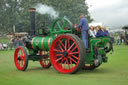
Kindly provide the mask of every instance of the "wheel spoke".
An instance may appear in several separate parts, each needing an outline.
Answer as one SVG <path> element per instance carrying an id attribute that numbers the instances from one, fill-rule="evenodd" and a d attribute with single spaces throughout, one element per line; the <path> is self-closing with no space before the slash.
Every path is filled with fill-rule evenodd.
<path id="1" fill-rule="evenodd" d="M 61 57 L 57 59 L 56 62 L 60 61 L 60 59 L 61 61 L 63 57 Z"/>
<path id="2" fill-rule="evenodd" d="M 79 52 L 73 52 L 68 54 L 72 55 L 75 54 L 79 54 Z"/>
<path id="3" fill-rule="evenodd" d="M 63 61 L 66 59 L 62 59 L 61 62 L 61 67 L 63 63 Z"/>
<path id="4" fill-rule="evenodd" d="M 77 62 L 73 59 L 70 57 L 69 57 L 73 62 L 77 64 Z"/>
<path id="5" fill-rule="evenodd" d="M 70 46 L 70 39 L 68 39 L 68 49 Z"/>
<path id="6" fill-rule="evenodd" d="M 25 56 L 23 51 L 22 50 L 20 51 L 21 55 L 20 56 L 21 60 L 25 60 Z"/>
<path id="7" fill-rule="evenodd" d="M 47 65 L 47 61 L 45 61 L 45 65 Z"/>
<path id="8" fill-rule="evenodd" d="M 71 68 L 73 68 L 73 67 L 71 59 L 70 60 Z"/>
<path id="9" fill-rule="evenodd" d="M 65 50 L 61 47 L 61 45 L 60 44 L 58 45 L 62 52 Z"/>
<path id="10" fill-rule="evenodd" d="M 65 40 L 65 52 L 67 49 L 67 40 Z"/>
<path id="11" fill-rule="evenodd" d="M 75 44 L 74 42 L 68 49 L 68 52 Z"/>
<path id="12" fill-rule="evenodd" d="M 22 57 L 24 53 L 22 52 L 24 51 L 21 51 L 21 55 Z"/>
<path id="13" fill-rule="evenodd" d="M 57 26 L 58 26 L 60 30 L 63 28 L 61 27 L 59 22 L 57 22 Z"/>
<path id="14" fill-rule="evenodd" d="M 64 47 L 63 48 L 65 47 L 61 40 L 59 40 L 60 44 Z"/>
<path id="15" fill-rule="evenodd" d="M 66 61 L 68 65 L 68 66 L 70 70 L 70 66 L 67 58 Z"/>
<path id="16" fill-rule="evenodd" d="M 63 66 L 63 70 L 65 68 L 66 62 L 66 60 Z"/>
<path id="17" fill-rule="evenodd" d="M 24 65 L 23 61 L 21 61 L 22 67 Z"/>
<path id="18" fill-rule="evenodd" d="M 77 57 L 73 55 L 70 55 L 73 57 L 78 60 L 78 57 Z"/>
<path id="19" fill-rule="evenodd" d="M 63 54 L 56 54 L 56 56 L 63 56 Z"/>
<path id="20" fill-rule="evenodd" d="M 64 24 L 62 28 L 64 29 L 67 23 L 68 22 L 64 21 Z"/>
<path id="21" fill-rule="evenodd" d="M 70 51 L 73 52 L 77 47 L 76 46 Z"/>
<path id="22" fill-rule="evenodd" d="M 20 50 L 20 56 L 22 56 L 22 50 Z"/>
<path id="23" fill-rule="evenodd" d="M 55 49 L 52 50 L 58 52 L 63 52 L 63 51 Z"/>
<path id="24" fill-rule="evenodd" d="M 46 65 L 46 61 L 44 59 L 43 61 L 44 65 Z"/>
<path id="25" fill-rule="evenodd" d="M 18 63 L 20 67 L 20 61 L 18 59 Z"/>
<path id="26" fill-rule="evenodd" d="M 20 50 L 18 53 L 18 56 L 20 56 Z"/>
<path id="27" fill-rule="evenodd" d="M 24 60 L 24 57 L 22 56 L 19 57 L 21 58 L 19 59 Z"/>

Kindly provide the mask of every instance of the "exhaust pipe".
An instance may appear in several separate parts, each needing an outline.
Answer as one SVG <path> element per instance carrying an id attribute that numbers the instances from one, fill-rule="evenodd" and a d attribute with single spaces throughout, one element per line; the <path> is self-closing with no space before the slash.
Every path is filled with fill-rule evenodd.
<path id="1" fill-rule="evenodd" d="M 34 8 L 29 8 L 30 16 L 30 20 L 31 24 L 30 33 L 31 36 L 35 36 L 36 35 L 35 22 L 35 13 L 36 9 Z"/>

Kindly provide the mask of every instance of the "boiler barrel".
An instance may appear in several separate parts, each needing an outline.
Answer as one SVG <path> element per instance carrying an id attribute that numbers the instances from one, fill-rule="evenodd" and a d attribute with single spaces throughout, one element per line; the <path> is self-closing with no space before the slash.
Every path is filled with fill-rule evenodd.
<path id="1" fill-rule="evenodd" d="M 32 40 L 31 45 L 32 43 L 32 48 L 35 50 L 49 50 L 53 40 L 55 39 L 55 37 L 47 36 L 45 37 L 34 37 Z"/>

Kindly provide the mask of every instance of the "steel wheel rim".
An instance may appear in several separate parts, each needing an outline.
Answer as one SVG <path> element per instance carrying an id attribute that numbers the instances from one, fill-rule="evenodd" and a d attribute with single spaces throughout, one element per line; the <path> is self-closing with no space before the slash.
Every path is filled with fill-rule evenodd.
<path id="1" fill-rule="evenodd" d="M 14 58 L 15 64 L 18 70 L 23 70 L 25 68 L 26 62 L 26 54 L 22 48 L 20 47 L 18 47 L 15 51 Z"/>
<path id="2" fill-rule="evenodd" d="M 80 58 L 80 50 L 77 43 L 76 42 L 72 37 L 65 35 L 61 36 L 58 36 L 60 37 L 56 38 L 52 44 L 50 51 L 50 58 L 55 69 L 60 72 L 63 73 L 70 73 L 75 70 L 76 67 L 78 66 Z M 64 53 L 64 51 L 66 53 L 66 57 Z"/>
<path id="3" fill-rule="evenodd" d="M 45 68 L 49 67 L 51 64 L 51 62 L 49 56 L 48 57 L 49 52 L 47 51 L 48 52 L 42 51 L 40 51 L 40 55 L 44 55 L 45 56 L 43 60 L 42 58 L 40 61 L 41 66 L 43 66 Z"/>

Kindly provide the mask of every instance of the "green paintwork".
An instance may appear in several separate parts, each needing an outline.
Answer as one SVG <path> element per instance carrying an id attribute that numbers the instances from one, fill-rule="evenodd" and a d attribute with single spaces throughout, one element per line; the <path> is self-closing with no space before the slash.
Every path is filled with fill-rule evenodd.
<path id="1" fill-rule="evenodd" d="M 70 34 L 75 34 L 79 36 L 81 39 L 81 33 L 76 31 L 73 27 L 72 23 L 67 19 L 65 18 L 60 18 L 56 19 L 54 23 L 53 23 L 51 28 L 48 33 L 49 33 L 48 35 L 44 37 L 38 36 L 33 38 L 31 42 L 32 44 L 33 49 L 30 50 L 29 48 L 29 53 L 32 55 L 36 56 L 39 50 L 42 51 L 42 50 L 45 51 L 49 51 L 50 46 L 52 43 L 52 42 L 56 37 L 57 36 L 61 34 L 69 33 Z M 97 58 L 93 56 L 97 56 L 100 62 L 102 59 L 103 54 L 105 57 L 106 55 L 105 48 L 106 44 L 110 43 L 110 37 L 100 37 L 98 38 L 89 38 L 89 48 L 85 50 L 89 50 L 91 52 L 87 53 L 86 52 L 85 58 L 86 56 L 85 64 L 94 64 L 94 60 Z M 103 62 L 107 62 L 107 59 L 103 61 Z M 94 48 L 95 48 L 95 46 L 97 50 L 96 52 Z M 32 60 L 34 60 L 34 57 L 32 57 Z M 64 29 L 67 28 L 69 29 Z"/>
<path id="2" fill-rule="evenodd" d="M 94 46 L 98 47 L 98 55 L 106 54 L 104 49 L 105 45 L 109 43 L 110 41 L 110 37 L 101 37 L 97 38 L 90 38 L 89 41 L 89 49 L 91 52 L 86 54 L 85 58 L 86 56 L 86 60 L 85 63 L 87 64 L 91 64 L 94 59 L 95 52 L 94 51 Z"/>
<path id="3" fill-rule="evenodd" d="M 31 44 L 32 42 L 32 46 L 34 50 L 49 50 L 49 49 L 48 43 L 50 37 L 51 39 L 50 40 L 50 44 L 49 45 L 51 45 L 53 40 L 55 39 L 55 35 L 56 36 L 59 34 L 68 33 L 72 33 L 73 24 L 67 19 L 65 18 L 60 18 L 56 19 L 52 25 L 50 32 L 50 35 L 45 37 L 38 37 L 38 36 L 33 38 Z M 68 30 L 65 30 L 65 28 L 68 28 Z M 41 39 L 45 38 L 44 39 L 44 40 Z"/>
<path id="4" fill-rule="evenodd" d="M 64 18 L 60 18 L 56 19 L 54 23 L 52 25 L 51 30 L 51 34 L 50 32 L 51 35 L 58 34 L 68 33 L 72 33 L 73 25 L 68 19 Z M 70 28 L 67 30 L 65 30 L 65 28 Z"/>
<path id="5" fill-rule="evenodd" d="M 45 37 L 34 37 L 31 43 L 32 43 L 32 46 L 34 50 L 49 50 L 50 46 L 52 42 L 55 38 L 55 36 L 47 36 Z"/>

